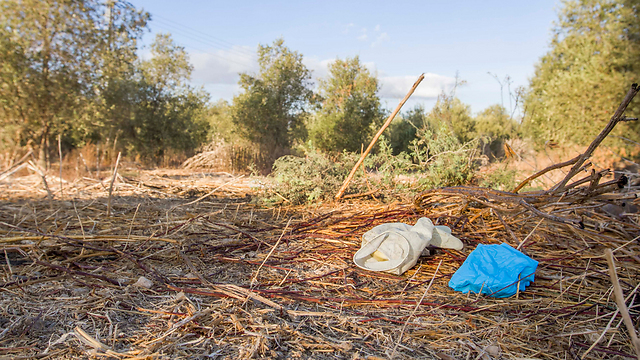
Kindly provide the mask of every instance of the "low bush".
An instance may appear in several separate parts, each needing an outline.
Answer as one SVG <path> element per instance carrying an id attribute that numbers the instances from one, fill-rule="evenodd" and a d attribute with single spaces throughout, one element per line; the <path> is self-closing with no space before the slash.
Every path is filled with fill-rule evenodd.
<path id="1" fill-rule="evenodd" d="M 272 175 L 274 186 L 267 188 L 265 196 L 267 202 L 277 201 L 282 198 L 293 204 L 301 204 L 330 199 L 335 195 L 358 158 L 358 154 L 345 152 L 338 155 L 334 159 L 314 149 L 307 151 L 306 156 L 302 157 L 288 155 L 281 157 L 274 162 Z M 359 171 L 354 178 L 346 192 L 348 194 L 360 192 L 367 185 L 363 180 L 363 172 Z"/>

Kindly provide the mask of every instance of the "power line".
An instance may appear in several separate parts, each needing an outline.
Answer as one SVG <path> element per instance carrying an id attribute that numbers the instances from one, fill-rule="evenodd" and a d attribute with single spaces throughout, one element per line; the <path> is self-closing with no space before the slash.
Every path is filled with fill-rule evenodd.
<path id="1" fill-rule="evenodd" d="M 158 15 L 152 15 L 156 18 L 155 20 L 165 26 L 175 29 L 192 38 L 195 37 L 201 39 L 199 41 L 220 49 L 235 53 L 241 56 L 250 57 L 255 57 L 255 53 L 238 46 L 230 42 L 220 39 L 198 30 L 165 18 Z"/>
<path id="2" fill-rule="evenodd" d="M 163 23 L 156 23 L 156 27 L 163 29 L 172 33 L 172 34 L 176 34 L 189 40 L 197 42 L 219 50 L 227 52 L 228 54 L 247 59 L 253 59 L 253 57 L 241 52 L 235 51 L 234 49 L 230 49 L 208 41 L 206 40 L 196 38 L 192 35 L 184 32 L 170 25 Z"/>
<path id="3" fill-rule="evenodd" d="M 217 53 L 205 50 L 201 48 L 190 45 L 185 45 L 185 48 L 189 48 L 214 57 L 218 58 L 227 62 L 236 63 L 238 65 L 245 66 L 248 64 L 240 62 L 229 57 L 226 57 Z M 188 40 L 194 41 L 202 44 L 209 45 L 200 41 L 187 37 Z M 246 57 L 242 57 L 243 60 L 247 60 L 247 61 L 252 63 L 253 59 Z M 165 28 L 161 26 L 158 26 L 159 29 L 165 30 L 170 32 L 173 30 Z"/>
<path id="4" fill-rule="evenodd" d="M 216 42 L 220 43 L 225 45 L 223 46 L 232 47 L 237 45 L 225 40 L 215 37 L 209 34 L 193 28 L 187 26 L 179 23 L 167 18 L 158 15 L 154 15 L 157 17 L 161 20 L 165 21 L 166 22 L 171 23 L 195 33 L 199 34 L 215 42 Z M 251 51 L 246 54 L 253 55 Z"/>
<path id="5" fill-rule="evenodd" d="M 221 48 L 210 43 L 202 40 L 191 37 L 191 36 L 173 28 L 167 27 L 163 24 L 156 24 L 155 28 L 163 30 L 172 34 L 178 35 L 182 38 L 202 45 L 206 45 L 216 50 L 225 52 L 227 54 L 239 58 L 243 60 L 252 61 L 256 58 L 249 56 L 242 53 L 234 52 L 224 48 Z M 199 50 L 205 52 L 210 52 L 211 48 L 209 51 Z"/>

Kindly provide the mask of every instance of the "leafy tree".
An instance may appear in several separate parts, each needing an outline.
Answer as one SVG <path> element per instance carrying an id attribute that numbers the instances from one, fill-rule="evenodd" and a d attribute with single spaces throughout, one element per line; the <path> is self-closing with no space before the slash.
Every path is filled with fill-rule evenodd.
<path id="1" fill-rule="evenodd" d="M 58 134 L 64 134 L 76 139 L 91 133 L 95 127 L 94 120 L 101 118 L 101 96 L 104 88 L 100 85 L 106 69 L 114 54 L 121 53 L 124 47 L 133 46 L 129 53 L 135 52 L 135 39 L 140 35 L 148 17 L 146 13 L 139 12 L 129 5 L 108 6 L 95 0 L 74 1 L 68 0 L 0 0 L 0 75 L 0 127 L 12 129 L 14 144 L 34 147 L 40 151 L 40 160 L 44 161 L 50 141 Z M 108 9 L 120 15 L 104 16 Z"/>
<path id="2" fill-rule="evenodd" d="M 170 35 L 158 33 L 151 47 L 151 59 L 141 62 L 140 67 L 143 77 L 146 82 L 154 85 L 158 91 L 163 92 L 186 87 L 194 67 L 189 62 L 189 58 L 184 48 L 174 43 Z"/>
<path id="3" fill-rule="evenodd" d="M 223 140 L 230 143 L 235 142 L 238 136 L 235 133 L 235 126 L 231 118 L 231 106 L 226 100 L 220 100 L 209 107 L 207 116 L 210 124 L 210 131 L 209 138 L 212 140 Z"/>
<path id="4" fill-rule="evenodd" d="M 554 26 L 549 52 L 540 59 L 530 84 L 531 88 L 525 102 L 526 114 L 524 125 L 526 133 L 540 143 L 553 139 L 557 141 L 570 141 L 581 144 L 588 143 L 604 126 L 623 97 L 632 82 L 637 82 L 640 71 L 640 3 L 636 0 L 566 0 L 559 12 L 559 17 Z M 638 140 L 638 131 L 631 131 L 631 136 Z M 617 130 L 629 132 L 623 126 Z"/>
<path id="5" fill-rule="evenodd" d="M 156 162 L 164 157 L 169 151 L 191 153 L 206 140 L 209 129 L 207 114 L 208 95 L 202 91 L 188 85 L 192 69 L 184 48 L 175 44 L 169 35 L 159 33 L 151 47 L 151 59 L 139 63 L 134 85 L 131 112 L 122 124 L 123 136 L 129 151 L 135 153 L 148 160 Z"/>
<path id="6" fill-rule="evenodd" d="M 102 138 L 113 139 L 121 135 L 121 128 L 126 121 L 136 105 L 134 101 L 139 85 L 136 79 L 139 74 L 137 50 L 137 43 L 146 27 L 146 23 L 150 18 L 149 14 L 135 9 L 130 4 L 120 1 L 109 0 L 105 4 L 104 17 L 105 21 L 100 32 L 107 37 L 102 39 L 102 53 L 99 58 L 100 63 L 101 75 L 98 79 L 99 94 L 97 110 L 93 120 L 93 131 L 90 135 L 90 141 L 98 141 Z"/>
<path id="7" fill-rule="evenodd" d="M 461 143 L 466 143 L 470 141 L 474 138 L 475 128 L 475 121 L 471 115 L 470 106 L 463 103 L 459 98 L 455 97 L 454 93 L 448 94 L 442 93 L 438 98 L 436 103 L 426 118 L 424 126 L 430 129 L 436 129 L 443 123 L 456 136 Z"/>
<path id="8" fill-rule="evenodd" d="M 311 84 L 311 72 L 302 62 L 302 55 L 286 47 L 282 38 L 274 41 L 272 45 L 260 45 L 258 49 L 258 62 L 260 69 L 258 74 L 240 74 L 239 84 L 244 92 L 234 98 L 231 117 L 240 136 L 257 144 L 263 152 L 269 154 L 272 161 L 280 155 L 287 153 L 295 141 L 304 138 L 304 120 L 312 97 Z M 266 164 L 269 168 L 272 164 Z"/>
<path id="9" fill-rule="evenodd" d="M 329 65 L 330 74 L 327 78 L 320 81 L 319 91 L 322 102 L 320 110 L 312 120 L 310 125 L 309 134 L 310 138 L 318 148 L 328 151 L 360 151 L 363 144 L 368 143 L 375 128 L 382 120 L 383 113 L 380 106 L 380 100 L 377 94 L 379 87 L 378 81 L 360 61 L 358 56 L 343 60 L 339 59 Z"/>

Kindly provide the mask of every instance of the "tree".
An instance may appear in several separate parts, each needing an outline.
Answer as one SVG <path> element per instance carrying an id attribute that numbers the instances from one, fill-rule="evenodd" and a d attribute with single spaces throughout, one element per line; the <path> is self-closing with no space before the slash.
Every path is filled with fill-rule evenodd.
<path id="1" fill-rule="evenodd" d="M 200 89 L 195 89 L 188 84 L 193 67 L 189 62 L 187 54 L 183 47 L 176 45 L 168 34 L 157 34 L 154 42 L 151 46 L 151 59 L 138 62 L 138 71 L 133 83 L 130 113 L 122 120 L 123 139 L 129 151 L 156 163 L 171 151 L 191 153 L 206 140 L 209 129 L 207 114 L 208 95 Z"/>
<path id="2" fill-rule="evenodd" d="M 569 141 L 580 144 L 587 144 L 603 128 L 632 83 L 637 82 L 640 71 L 640 3 L 636 0 L 566 0 L 559 12 L 559 17 L 554 26 L 549 52 L 541 58 L 536 67 L 535 74 L 530 83 L 531 89 L 525 100 L 526 114 L 524 124 L 525 132 L 539 143 L 550 140 Z M 638 131 L 632 131 L 633 137 L 638 140 Z M 617 130 L 629 132 L 624 125 Z"/>
<path id="3" fill-rule="evenodd" d="M 148 14 L 137 11 L 129 5 L 120 3 L 107 5 L 95 0 L 74 1 L 70 0 L 0 0 L 0 106 L 0 127 L 13 129 L 15 145 L 31 146 L 39 150 L 41 162 L 46 158 L 50 140 L 61 134 L 76 138 L 90 134 L 101 117 L 100 99 L 104 88 L 101 84 L 109 64 L 116 54 L 122 54 L 125 47 L 129 46 L 128 53 L 135 53 L 135 41 L 146 24 Z M 114 16 L 104 16 L 110 10 Z"/>
<path id="4" fill-rule="evenodd" d="M 329 65 L 329 77 L 320 81 L 319 92 L 322 101 L 320 110 L 311 121 L 309 131 L 310 138 L 316 147 L 326 151 L 360 151 L 363 144 L 367 145 L 376 126 L 380 124 L 383 116 L 378 95 L 379 85 L 376 76 L 372 75 L 357 57 L 341 60 L 339 59 Z"/>
<path id="5" fill-rule="evenodd" d="M 207 116 L 209 120 L 210 130 L 209 139 L 218 141 L 222 140 L 229 143 L 235 142 L 238 138 L 237 134 L 234 131 L 235 127 L 231 118 L 231 105 L 225 100 L 221 99 L 209 107 Z"/>
<path id="6" fill-rule="evenodd" d="M 439 128 L 440 124 L 444 124 L 451 131 L 452 131 L 461 143 L 465 143 L 470 141 L 474 138 L 475 126 L 475 121 L 471 115 L 470 106 L 463 103 L 459 98 L 455 97 L 455 92 L 448 95 L 443 93 L 439 96 L 436 103 L 427 116 L 424 126 L 433 129 Z"/>
<path id="7" fill-rule="evenodd" d="M 284 45 L 284 40 L 280 39 L 274 41 L 272 45 L 259 45 L 258 50 L 258 62 L 260 69 L 258 74 L 251 75 L 246 73 L 240 74 L 239 84 L 244 92 L 233 98 L 232 119 L 240 136 L 258 145 L 262 151 L 268 154 L 271 163 L 280 155 L 287 153 L 294 142 L 304 137 L 304 120 L 313 94 L 310 89 L 311 83 L 311 72 L 302 62 L 302 55 L 290 49 Z M 272 164 L 266 164 L 269 168 Z"/>

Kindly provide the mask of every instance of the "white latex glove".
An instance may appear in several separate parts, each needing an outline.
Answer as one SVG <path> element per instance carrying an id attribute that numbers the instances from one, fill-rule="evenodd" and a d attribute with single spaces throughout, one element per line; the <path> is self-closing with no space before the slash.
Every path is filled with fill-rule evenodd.
<path id="1" fill-rule="evenodd" d="M 366 270 L 387 272 L 398 275 L 402 274 L 415 265 L 422 252 L 429 244 L 441 248 L 447 248 L 459 250 L 463 248 L 462 242 L 451 234 L 451 230 L 445 226 L 434 226 L 431 220 L 427 218 L 420 218 L 416 224 L 412 226 L 402 223 L 387 223 L 375 227 L 363 235 L 361 249 L 354 254 L 353 260 L 356 265 Z"/>

